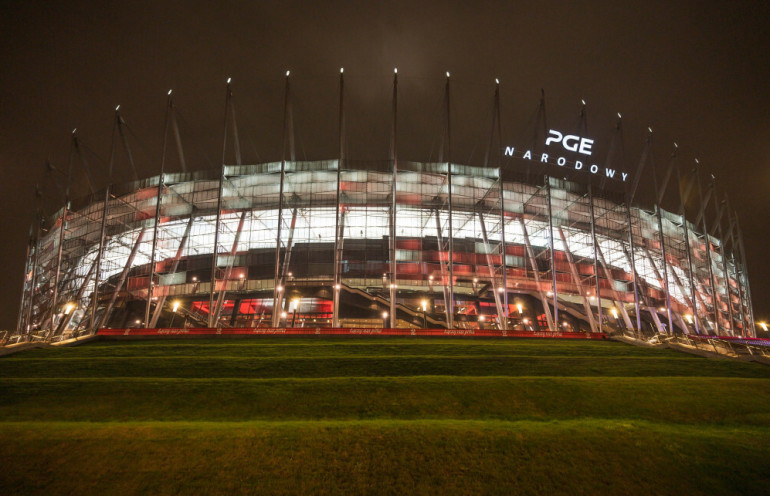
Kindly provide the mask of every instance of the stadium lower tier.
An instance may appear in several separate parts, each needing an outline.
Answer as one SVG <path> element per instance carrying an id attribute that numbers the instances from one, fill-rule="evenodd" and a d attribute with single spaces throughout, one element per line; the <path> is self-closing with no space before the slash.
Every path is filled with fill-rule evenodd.
<path id="1" fill-rule="evenodd" d="M 17 335 L 60 337 L 108 327 L 410 327 L 599 332 L 625 329 L 650 333 L 680 332 L 711 335 L 754 336 L 748 282 L 741 254 L 679 215 L 658 208 L 643 209 L 576 183 L 547 176 L 535 183 L 510 178 L 501 170 L 442 163 L 399 162 L 395 177 L 390 162 L 360 163 L 327 161 L 226 166 L 221 171 L 169 174 L 106 189 L 58 211 L 30 241 Z"/>

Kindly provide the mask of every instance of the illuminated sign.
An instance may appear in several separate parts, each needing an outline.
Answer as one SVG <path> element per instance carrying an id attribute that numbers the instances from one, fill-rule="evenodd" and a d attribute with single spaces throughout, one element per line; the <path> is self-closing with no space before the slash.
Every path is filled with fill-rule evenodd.
<path id="1" fill-rule="evenodd" d="M 546 152 L 539 154 L 539 157 L 533 158 L 533 154 L 531 150 L 527 150 L 522 154 L 511 146 L 505 146 L 504 156 L 520 158 L 524 160 L 536 160 L 542 163 L 554 165 L 561 167 L 569 167 L 575 170 L 581 170 L 585 169 L 592 174 L 597 174 L 602 175 L 601 170 L 605 178 L 612 179 L 619 179 L 625 183 L 629 174 L 625 172 L 619 172 L 614 169 L 606 167 L 600 167 L 596 164 L 591 164 L 587 161 L 579 160 L 568 160 L 567 157 L 554 154 L 553 159 L 550 154 Z M 545 145 L 560 144 L 568 152 L 576 153 L 588 156 L 592 154 L 593 139 L 585 138 L 575 135 L 565 135 L 559 131 L 555 130 L 549 130 L 549 134 L 545 141 Z"/>
<path id="2" fill-rule="evenodd" d="M 561 132 L 554 130 L 549 130 L 549 136 L 546 140 L 544 145 L 549 146 L 552 142 L 561 143 L 566 150 L 573 152 L 577 151 L 579 153 L 586 155 L 591 155 L 591 148 L 594 142 L 594 140 L 573 135 L 563 136 Z"/>

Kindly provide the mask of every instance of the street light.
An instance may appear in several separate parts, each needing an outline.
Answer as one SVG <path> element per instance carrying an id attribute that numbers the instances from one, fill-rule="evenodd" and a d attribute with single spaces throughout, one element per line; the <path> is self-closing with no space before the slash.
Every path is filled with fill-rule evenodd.
<path id="1" fill-rule="evenodd" d="M 383 320 L 383 328 L 386 328 L 387 326 L 387 319 L 389 315 L 387 311 L 383 311 L 381 315 L 381 316 Z"/>
<path id="2" fill-rule="evenodd" d="M 425 298 L 421 302 L 421 306 L 423 311 L 424 323 L 424 328 L 427 328 L 427 319 L 426 314 L 427 310 L 428 302 Z"/>
<path id="3" fill-rule="evenodd" d="M 763 330 L 766 332 L 768 331 L 768 327 L 766 323 L 765 322 L 761 322 L 759 323 Z"/>
<path id="4" fill-rule="evenodd" d="M 180 306 L 180 302 L 177 300 L 172 303 L 172 311 L 173 309 L 172 319 L 170 325 L 170 327 L 173 327 L 173 324 L 175 317 L 177 311 Z"/>
<path id="5" fill-rule="evenodd" d="M 293 298 L 291 301 L 294 307 L 292 320 L 291 327 L 294 327 L 295 325 L 297 311 L 299 306 L 300 300 L 299 298 Z"/>
<path id="6" fill-rule="evenodd" d="M 71 302 L 70 302 L 65 305 L 64 314 L 67 315 L 75 308 L 75 304 Z"/>
<path id="7" fill-rule="evenodd" d="M 478 318 L 480 329 L 482 329 L 484 328 L 485 316 L 480 314 Z"/>

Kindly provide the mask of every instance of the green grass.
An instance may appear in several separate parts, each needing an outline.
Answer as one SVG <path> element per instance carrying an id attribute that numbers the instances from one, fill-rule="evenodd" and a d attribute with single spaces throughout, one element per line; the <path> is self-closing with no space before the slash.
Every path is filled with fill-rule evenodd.
<path id="1" fill-rule="evenodd" d="M 261 339 L 100 342 L 69 348 L 34 350 L 0 358 L 0 494 L 225 494 L 242 493 L 265 494 L 470 494 L 765 494 L 770 479 L 770 367 L 752 363 L 705 359 L 662 349 L 637 348 L 615 342 L 380 338 L 340 339 L 268 338 Z"/>

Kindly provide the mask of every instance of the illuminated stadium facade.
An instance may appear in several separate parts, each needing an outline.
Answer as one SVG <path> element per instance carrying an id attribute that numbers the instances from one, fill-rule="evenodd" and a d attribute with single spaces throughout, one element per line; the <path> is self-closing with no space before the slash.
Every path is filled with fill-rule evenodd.
<path id="1" fill-rule="evenodd" d="M 18 329 L 18 339 L 63 339 L 105 328 L 326 328 L 355 327 L 493 329 L 501 331 L 682 333 L 731 336 L 755 336 L 740 230 L 727 205 L 713 200 L 719 214 L 710 227 L 706 220 L 707 193 L 693 222 L 657 206 L 677 167 L 673 161 L 664 174 L 657 203 L 648 209 L 632 203 L 637 182 L 622 172 L 623 194 L 602 187 L 591 169 L 588 144 L 573 140 L 576 154 L 572 157 L 567 135 L 560 154 L 553 143 L 539 151 L 502 146 L 485 160 L 486 166 L 466 166 L 444 159 L 431 163 L 399 161 L 394 138 L 390 156 L 378 162 L 349 160 L 343 152 L 334 160 L 296 161 L 290 152 L 281 161 L 247 165 L 223 165 L 220 170 L 168 173 L 122 185 L 115 185 L 64 206 L 30 242 Z M 555 177 L 546 167 L 580 167 L 569 180 Z M 291 140 L 290 117 L 284 122 L 284 151 Z M 497 91 L 495 121 L 499 131 L 499 100 Z M 394 136 L 397 85 L 394 80 Z M 447 77 L 446 104 L 449 109 L 449 81 Z M 340 117 L 340 142 L 345 129 Z"/>

